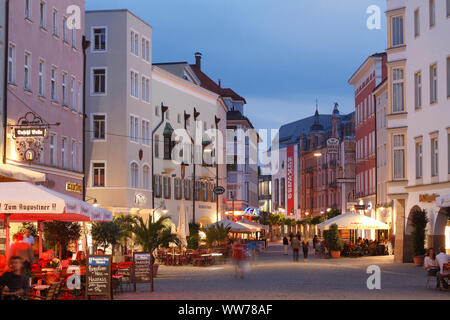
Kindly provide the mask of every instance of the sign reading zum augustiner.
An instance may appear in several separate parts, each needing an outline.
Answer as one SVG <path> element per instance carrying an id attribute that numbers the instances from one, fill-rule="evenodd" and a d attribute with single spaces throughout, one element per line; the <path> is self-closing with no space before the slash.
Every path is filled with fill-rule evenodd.
<path id="1" fill-rule="evenodd" d="M 36 204 L 29 204 L 9 202 L 0 202 L 0 211 L 5 214 L 24 213 L 61 213 L 57 209 L 57 203 L 47 203 L 46 204 L 44 200 L 42 203 Z"/>

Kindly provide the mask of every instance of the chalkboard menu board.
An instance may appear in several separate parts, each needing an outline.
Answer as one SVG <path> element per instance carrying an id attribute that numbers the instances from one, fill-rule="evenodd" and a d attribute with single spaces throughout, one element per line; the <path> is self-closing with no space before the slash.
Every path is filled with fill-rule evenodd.
<path id="1" fill-rule="evenodd" d="M 135 252 L 133 255 L 133 283 L 147 283 L 151 282 L 152 277 L 151 266 L 151 253 L 139 252 Z"/>
<path id="2" fill-rule="evenodd" d="M 87 282 L 86 287 L 86 296 L 106 296 L 112 299 L 111 290 L 111 280 L 112 276 L 111 269 L 111 256 L 88 256 L 87 263 L 86 278 Z"/>

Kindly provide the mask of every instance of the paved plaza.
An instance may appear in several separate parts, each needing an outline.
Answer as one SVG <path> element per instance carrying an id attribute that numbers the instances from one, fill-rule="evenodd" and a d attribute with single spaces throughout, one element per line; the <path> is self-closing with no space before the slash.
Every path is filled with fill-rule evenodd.
<path id="1" fill-rule="evenodd" d="M 204 267 L 176 267 L 160 266 L 158 276 L 155 280 L 155 292 L 150 294 L 148 284 L 138 284 L 137 293 L 128 292 L 118 293 L 114 299 L 134 300 L 155 299 L 205 300 L 214 299 L 242 300 L 249 299 L 277 300 L 332 299 L 371 299 L 375 300 L 410 299 L 450 299 L 450 291 L 439 291 L 434 288 L 436 282 L 431 283 L 431 288 L 425 288 L 426 278 L 424 269 L 416 267 L 412 264 L 398 264 L 393 262 L 393 256 L 331 259 L 316 259 L 310 254 L 308 261 L 303 261 L 302 255 L 299 262 L 292 262 L 292 255 L 284 256 L 280 244 L 271 244 L 267 252 L 260 256 L 252 265 L 251 270 L 243 280 L 234 278 L 234 267 L 229 264 Z M 366 285 L 367 279 L 370 275 L 366 272 L 369 265 L 378 265 L 381 270 L 381 290 L 369 290 Z"/>

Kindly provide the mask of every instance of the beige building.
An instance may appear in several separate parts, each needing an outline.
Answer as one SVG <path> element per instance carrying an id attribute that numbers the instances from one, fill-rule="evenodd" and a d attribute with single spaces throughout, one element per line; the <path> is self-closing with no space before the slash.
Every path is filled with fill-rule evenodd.
<path id="1" fill-rule="evenodd" d="M 399 262 L 410 262 L 412 257 L 410 214 L 416 210 L 425 210 L 430 221 L 426 232 L 427 236 L 426 247 L 445 247 L 450 251 L 450 226 L 449 222 L 450 198 L 450 41 L 444 41 L 450 33 L 450 1 L 396 0 L 387 0 L 388 41 L 387 45 L 388 63 L 388 100 L 387 121 L 388 143 L 388 187 L 387 194 L 388 200 L 392 200 L 396 226 L 395 245 L 395 260 Z"/>
<path id="2" fill-rule="evenodd" d="M 204 226 L 224 217 L 224 207 L 222 195 L 217 198 L 212 189 L 217 185 L 226 187 L 226 167 L 222 160 L 225 153 L 225 143 L 219 144 L 220 151 L 214 152 L 215 148 L 212 143 L 215 139 L 216 123 L 221 137 L 226 138 L 226 105 L 219 95 L 200 86 L 200 82 L 189 64 L 185 62 L 168 63 L 154 64 L 152 76 L 152 122 L 155 133 L 153 137 L 154 157 L 154 209 L 165 207 L 172 221 L 177 225 L 181 203 L 183 200 L 187 222 L 194 221 Z M 191 140 L 195 142 L 197 159 L 193 162 L 191 150 Z M 217 153 L 219 161 L 218 168 L 215 161 L 207 161 Z M 162 115 L 161 105 L 167 106 L 167 111 Z M 155 210 L 155 218 L 163 213 L 159 210 Z M 178 137 L 184 137 L 183 142 L 177 143 Z M 184 158 L 176 159 L 177 155 Z"/>
<path id="3" fill-rule="evenodd" d="M 86 182 L 87 200 L 101 205 L 116 214 L 148 214 L 151 210 L 151 125 L 153 108 L 151 102 L 152 50 L 152 27 L 148 24 L 127 10 L 107 10 L 86 12 L 86 36 L 92 42 L 87 54 L 86 127 L 85 131 L 86 147 L 85 159 L 86 163 Z"/>

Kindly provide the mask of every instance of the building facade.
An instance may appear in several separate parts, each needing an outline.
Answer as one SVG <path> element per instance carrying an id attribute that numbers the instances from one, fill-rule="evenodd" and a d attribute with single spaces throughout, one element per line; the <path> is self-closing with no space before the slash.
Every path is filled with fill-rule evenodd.
<path id="1" fill-rule="evenodd" d="M 226 166 L 221 158 L 225 153 L 225 143 L 213 144 L 216 139 L 216 127 L 219 137 L 225 137 L 227 108 L 223 100 L 218 94 L 202 87 L 200 81 L 188 63 L 184 62 L 154 64 L 152 76 L 153 105 L 152 120 L 156 130 L 153 137 L 154 159 L 154 186 L 155 208 L 165 206 L 173 222 L 177 224 L 182 201 L 187 221 L 194 221 L 204 226 L 223 219 L 225 211 L 224 196 L 217 196 L 213 190 L 217 185 L 226 187 Z M 161 105 L 167 106 L 167 111 L 162 114 Z M 179 138 L 183 139 L 179 144 L 173 145 Z M 191 152 L 193 142 L 195 146 L 195 151 Z M 181 158 L 175 160 L 176 155 Z"/>
<path id="2" fill-rule="evenodd" d="M 357 161 L 356 170 L 356 195 L 358 204 L 366 206 L 365 214 L 375 219 L 376 214 L 376 195 L 377 191 L 376 174 L 376 122 L 375 115 L 376 113 L 373 95 L 373 91 L 386 77 L 386 53 L 378 53 L 368 57 L 364 63 L 357 69 L 348 82 L 354 87 L 355 96 L 356 154 Z M 370 238 L 374 239 L 375 232 L 371 231 Z M 362 236 L 365 237 L 364 230 Z"/>
<path id="3" fill-rule="evenodd" d="M 26 0 L 24 1 L 9 1 L 8 38 L 8 50 L 7 103 L 5 112 L 7 117 L 7 139 L 5 148 L 7 164 L 40 172 L 46 174 L 46 181 L 42 184 L 51 189 L 82 199 L 83 175 L 83 90 L 84 86 L 83 71 L 84 0 L 60 0 L 36 1 Z M 41 135 L 31 137 L 14 129 L 45 128 Z M 74 4 L 79 10 L 70 9 Z"/>
<path id="4" fill-rule="evenodd" d="M 1 0 L 0 3 L 0 57 L 0 108 L 0 162 L 3 162 L 4 146 L 4 121 L 5 99 L 5 78 L 4 76 L 6 71 L 5 68 L 5 49 L 6 37 L 7 1 L 5 0 Z"/>
<path id="5" fill-rule="evenodd" d="M 396 217 L 395 260 L 399 262 L 411 261 L 412 255 L 411 234 L 412 228 L 409 222 L 409 217 L 415 210 L 425 210 L 430 221 L 427 227 L 427 247 L 446 247 L 449 251 L 449 225 L 448 221 L 449 203 L 444 201 L 437 201 L 438 197 L 445 198 L 450 192 L 450 42 L 441 40 L 449 37 L 450 29 L 450 5 L 448 1 L 388 0 L 386 13 L 388 26 L 387 42 L 388 66 L 388 104 L 387 121 L 388 143 L 388 172 L 389 180 L 387 194 L 389 200 L 393 200 L 393 209 Z"/>
<path id="6" fill-rule="evenodd" d="M 258 180 L 258 192 L 259 208 L 260 212 L 272 212 L 272 179 L 271 175 L 259 175 Z"/>
<path id="7" fill-rule="evenodd" d="M 151 98 L 152 56 L 152 27 L 148 24 L 127 10 L 107 10 L 86 12 L 86 33 L 91 45 L 87 52 L 86 79 L 86 128 L 85 132 L 86 146 L 85 160 L 87 200 L 94 201 L 116 214 L 150 214 L 152 190 L 151 161 L 151 151 L 152 109 Z"/>

